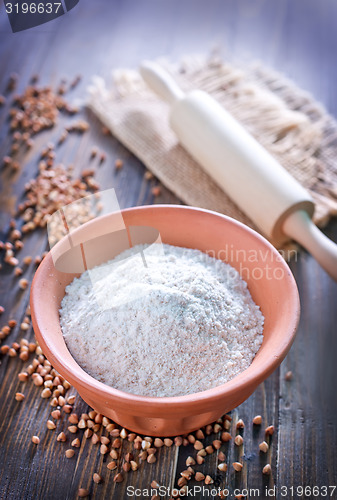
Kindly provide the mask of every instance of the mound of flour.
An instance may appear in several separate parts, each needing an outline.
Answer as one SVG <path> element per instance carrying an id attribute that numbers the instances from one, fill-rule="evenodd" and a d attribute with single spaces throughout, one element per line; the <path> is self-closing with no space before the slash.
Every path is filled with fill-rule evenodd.
<path id="1" fill-rule="evenodd" d="M 115 259 L 84 273 L 67 286 L 60 310 L 60 321 L 65 341 L 72 355 L 85 371 L 98 380 L 123 391 L 140 395 L 157 397 L 187 395 L 215 387 L 228 381 L 248 367 L 262 344 L 264 318 L 259 308 L 254 302 L 247 288 L 247 284 L 232 267 L 197 250 L 182 248 L 169 245 L 152 245 L 164 252 L 146 250 L 144 259 L 139 251 L 145 251 L 145 247 L 139 246 L 122 253 Z"/>

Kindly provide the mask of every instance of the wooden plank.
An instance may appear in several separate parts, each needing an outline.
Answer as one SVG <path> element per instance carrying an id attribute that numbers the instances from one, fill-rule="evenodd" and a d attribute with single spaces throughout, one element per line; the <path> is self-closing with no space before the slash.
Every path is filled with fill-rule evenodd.
<path id="1" fill-rule="evenodd" d="M 334 333 L 337 286 L 319 268 L 316 262 L 309 255 L 302 255 L 300 261 L 291 266 L 298 283 L 302 304 L 302 316 L 298 334 L 293 347 L 281 368 L 280 400 L 278 444 L 279 448 L 277 482 L 280 488 L 293 486 L 300 496 L 301 488 L 317 486 L 319 488 L 336 485 L 336 459 L 335 446 L 337 439 L 335 422 L 337 401 L 335 393 L 336 367 L 331 353 L 337 349 L 337 341 Z M 290 369 L 294 375 L 291 381 L 285 381 L 285 375 Z M 324 490 L 317 490 L 322 497 Z"/>

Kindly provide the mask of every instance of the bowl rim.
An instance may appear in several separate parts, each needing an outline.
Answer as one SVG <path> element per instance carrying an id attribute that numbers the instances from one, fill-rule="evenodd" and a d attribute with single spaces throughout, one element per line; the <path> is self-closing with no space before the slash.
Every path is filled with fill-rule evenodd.
<path id="1" fill-rule="evenodd" d="M 229 381 L 207 390 L 181 396 L 165 397 L 154 397 L 137 395 L 120 390 L 101 382 L 90 375 L 77 363 L 66 345 L 68 351 L 77 368 L 76 372 L 58 353 L 58 349 L 54 350 L 55 346 L 41 330 L 39 326 L 39 306 L 35 298 L 39 285 L 39 281 L 43 278 L 45 266 L 53 264 L 50 250 L 47 256 L 43 259 L 35 274 L 31 287 L 30 300 L 33 327 L 37 338 L 42 347 L 53 359 L 52 365 L 77 389 L 84 392 L 88 390 L 88 386 L 100 396 L 114 400 L 123 407 L 147 407 L 146 413 L 161 410 L 165 412 L 169 406 L 172 414 L 172 406 L 177 414 L 182 407 L 188 407 L 192 409 L 198 406 L 206 407 L 225 396 L 229 397 L 244 387 L 255 387 L 269 376 L 285 357 L 294 340 L 300 316 L 300 302 L 296 282 L 290 268 L 284 260 L 279 259 L 278 263 L 286 270 L 284 279 L 288 290 L 288 302 L 293 305 L 289 317 L 289 327 L 283 343 L 275 354 L 271 355 L 270 359 L 261 363 L 258 370 L 253 367 L 254 359 L 249 367 Z M 226 215 L 202 208 L 172 204 L 154 204 L 122 209 L 121 214 L 132 212 L 141 212 L 162 210 L 179 211 L 191 211 L 206 214 L 223 219 L 229 224 L 233 225 L 243 231 L 247 232 L 275 255 L 279 257 L 279 253 L 273 245 L 259 233 L 240 222 Z M 110 213 L 98 217 L 85 223 L 75 230 L 77 232 L 101 219 L 109 217 L 114 214 Z"/>

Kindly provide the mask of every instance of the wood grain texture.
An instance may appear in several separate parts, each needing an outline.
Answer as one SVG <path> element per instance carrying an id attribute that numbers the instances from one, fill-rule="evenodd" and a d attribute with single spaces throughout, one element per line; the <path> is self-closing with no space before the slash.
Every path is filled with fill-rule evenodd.
<path id="1" fill-rule="evenodd" d="M 26 32 L 12 35 L 1 5 L 0 10 L 0 94 L 4 92 L 9 74 L 16 71 L 20 76 L 17 93 L 24 89 L 33 73 L 38 73 L 42 84 L 56 85 L 62 77 L 70 80 L 77 74 L 83 74 L 82 83 L 66 97 L 70 100 L 85 97 L 85 89 L 94 73 L 108 78 L 113 67 L 137 65 L 141 59 L 167 55 L 175 60 L 189 53 L 203 53 L 220 46 L 225 56 L 248 61 L 259 59 L 285 73 L 323 102 L 331 113 L 337 116 L 335 51 L 337 47 L 337 3 L 333 0 L 233 0 L 187 1 L 123 0 L 86 2 L 82 1 L 69 14 L 48 24 Z M 337 483 L 336 448 L 337 401 L 335 388 L 337 369 L 334 358 L 337 351 L 336 322 L 337 287 L 308 254 L 303 251 L 291 265 L 299 287 L 302 307 L 302 317 L 296 340 L 284 363 L 249 399 L 233 412 L 232 437 L 239 417 L 245 421 L 243 448 L 225 444 L 220 448 L 227 454 L 228 472 L 219 473 L 214 453 L 197 469 L 213 477 L 216 485 L 229 487 L 232 495 L 234 488 L 257 489 L 263 499 L 265 486 L 278 488 L 276 498 L 292 498 L 281 496 L 281 486 L 329 486 Z M 67 443 L 56 442 L 56 434 L 65 427 L 66 415 L 53 432 L 45 427 L 51 408 L 31 381 L 24 384 L 16 379 L 23 363 L 18 359 L 0 355 L 0 499 L 74 499 L 80 486 L 88 487 L 92 498 L 117 500 L 127 498 L 127 485 L 147 489 L 153 479 L 166 486 L 175 485 L 188 455 L 194 455 L 193 446 L 159 449 L 156 464 L 142 464 L 138 472 L 130 472 L 122 484 L 113 483 L 114 473 L 105 468 L 109 457 L 98 454 L 97 446 L 84 439 L 72 459 L 67 460 L 64 453 L 74 436 L 69 434 Z M 74 165 L 77 174 L 90 164 L 95 165 L 96 177 L 102 188 L 115 188 L 121 207 L 154 203 L 180 203 L 163 187 L 159 197 L 154 200 L 150 190 L 155 181 L 144 181 L 144 166 L 112 137 L 103 135 L 100 123 L 89 111 L 82 114 L 90 123 L 90 131 L 82 136 L 73 134 L 57 151 L 57 161 Z M 63 116 L 56 128 L 38 135 L 34 148 L 27 154 L 20 156 L 21 168 L 14 176 L 2 169 L 0 173 L 1 192 L 0 240 L 5 238 L 14 209 L 23 198 L 24 184 L 36 175 L 39 152 L 47 141 L 56 142 L 67 119 Z M 0 271 L 0 303 L 7 310 L 0 318 L 1 327 L 11 318 L 23 320 L 30 291 L 20 291 L 8 265 Z M 42 231 L 25 238 L 25 247 L 18 256 L 39 255 L 47 248 L 46 235 Z M 0 158 L 7 154 L 10 142 L 8 134 L 7 103 L 0 111 Z M 276 427 L 267 455 L 258 453 L 258 445 L 264 438 L 264 427 L 271 424 Z M 101 165 L 88 159 L 93 145 L 107 153 L 107 160 Z M 5 342 L 13 342 L 23 337 L 33 338 L 33 331 L 22 333 L 17 326 Z M 240 474 L 233 471 L 230 463 L 241 458 L 245 466 Z M 74 410 L 79 414 L 87 411 L 87 405 L 77 397 Z M 101 472 L 105 482 L 96 486 L 92 481 L 93 472 Z M 253 427 L 251 422 L 255 414 L 263 415 L 263 426 Z M 266 463 L 272 464 L 272 475 L 267 477 L 260 472 Z M 114 160 L 121 157 L 125 164 L 119 172 L 114 170 Z M 337 222 L 329 224 L 327 232 L 336 239 Z M 18 389 L 26 394 L 23 404 L 13 399 Z M 31 280 L 35 269 L 31 264 L 23 276 Z M 41 441 L 38 447 L 31 443 L 32 434 L 39 434 Z M 285 381 L 285 372 L 293 371 L 293 380 Z M 124 441 L 122 453 L 131 450 L 131 445 Z M 208 436 L 205 443 L 210 444 L 217 436 Z"/>

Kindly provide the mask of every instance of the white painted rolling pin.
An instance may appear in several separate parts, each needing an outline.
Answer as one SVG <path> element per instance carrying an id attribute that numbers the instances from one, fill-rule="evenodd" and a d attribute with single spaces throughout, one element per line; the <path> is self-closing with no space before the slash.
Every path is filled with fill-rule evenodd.
<path id="1" fill-rule="evenodd" d="M 180 142 L 191 155 L 273 243 L 278 245 L 291 238 L 299 243 L 309 251 L 332 277 L 337 281 L 337 245 L 327 238 L 314 224 L 311 219 L 314 211 L 314 204 L 308 192 L 213 98 L 204 92 L 197 89 L 185 95 L 170 75 L 157 64 L 152 62 L 145 62 L 141 65 L 140 72 L 147 85 L 171 106 L 170 123 Z"/>

